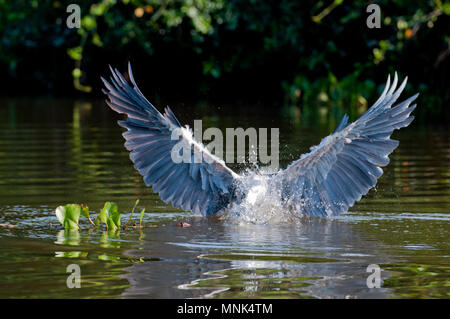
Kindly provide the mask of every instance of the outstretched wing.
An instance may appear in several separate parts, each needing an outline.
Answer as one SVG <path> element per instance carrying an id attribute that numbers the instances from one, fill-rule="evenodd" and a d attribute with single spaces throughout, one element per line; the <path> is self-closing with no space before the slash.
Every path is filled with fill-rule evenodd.
<path id="1" fill-rule="evenodd" d="M 376 185 L 377 179 L 382 175 L 383 171 L 380 167 L 386 166 L 389 162 L 388 155 L 398 146 L 399 142 L 390 138 L 393 130 L 408 126 L 415 117 L 409 115 L 417 106 L 409 104 L 417 98 L 417 94 L 392 107 L 405 87 L 407 77 L 396 91 L 398 79 L 396 73 L 391 87 L 389 76 L 384 91 L 372 107 L 356 121 L 348 125 L 346 115 L 334 132 L 323 139 L 320 144 L 311 148 L 311 152 L 303 155 L 284 170 L 280 171 L 275 177 L 282 184 L 282 194 L 289 204 L 310 216 L 331 216 L 344 212 Z"/>
<path id="2" fill-rule="evenodd" d="M 213 155 L 201 144 L 193 139 L 192 132 L 187 126 L 183 128 L 168 106 L 162 115 L 142 94 L 134 80 L 130 64 L 128 68 L 130 83 L 116 70 L 111 69 L 112 76 L 109 82 L 102 78 L 105 87 L 103 91 L 110 99 L 105 101 L 114 111 L 127 115 L 126 120 L 118 121 L 119 125 L 127 129 L 123 134 L 126 141 L 124 146 L 130 151 L 130 157 L 135 167 L 143 177 L 146 186 L 152 186 L 154 191 L 159 193 L 161 199 L 166 203 L 172 202 L 173 206 L 205 215 L 211 215 L 219 212 L 228 205 L 232 197 L 232 184 L 240 177 L 225 166 L 224 162 Z M 172 151 L 176 145 L 184 145 L 189 147 L 190 152 L 188 161 L 173 161 Z M 178 134 L 172 135 L 176 129 Z"/>

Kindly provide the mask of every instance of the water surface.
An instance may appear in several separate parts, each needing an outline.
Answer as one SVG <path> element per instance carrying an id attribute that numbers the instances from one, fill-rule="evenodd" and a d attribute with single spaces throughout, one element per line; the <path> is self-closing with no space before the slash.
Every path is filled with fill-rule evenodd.
<path id="1" fill-rule="evenodd" d="M 237 220 L 197 217 L 166 205 L 144 185 L 141 177 L 134 169 L 123 146 L 122 129 L 116 125 L 117 116 L 100 101 L 82 101 L 39 99 L 23 100 L 3 99 L 0 103 L 0 224 L 15 225 L 14 229 L 0 226 L 0 298 L 317 298 L 450 298 L 449 232 L 450 228 L 450 136 L 448 131 L 414 126 L 395 133 L 393 137 L 401 141 L 399 148 L 390 156 L 391 162 L 377 186 L 346 214 L 332 219 L 312 219 L 297 223 L 254 224 Z M 228 107 L 216 104 L 212 107 L 181 105 L 173 108 L 181 121 L 192 125 L 194 119 L 203 119 L 204 127 L 280 127 L 281 167 L 286 166 L 332 131 L 335 120 L 328 113 L 312 120 L 291 107 L 280 112 L 270 108 L 256 107 Z M 102 229 L 93 229 L 82 219 L 82 231 L 64 231 L 53 213 L 58 205 L 69 203 L 86 203 L 94 216 L 106 201 L 115 201 L 124 212 L 124 222 L 137 197 L 141 200 L 138 209 L 147 208 L 144 223 L 152 226 L 140 232 L 131 228 L 117 232 L 107 232 Z M 66 267 L 71 264 L 80 264 L 82 276 L 81 289 L 68 289 Z M 382 288 L 369 289 L 366 284 L 369 264 L 378 264 L 382 270 Z M 188 221 L 192 226 L 188 228 L 175 227 L 178 221 Z M 243 169 L 242 165 L 232 165 L 235 170 Z"/>

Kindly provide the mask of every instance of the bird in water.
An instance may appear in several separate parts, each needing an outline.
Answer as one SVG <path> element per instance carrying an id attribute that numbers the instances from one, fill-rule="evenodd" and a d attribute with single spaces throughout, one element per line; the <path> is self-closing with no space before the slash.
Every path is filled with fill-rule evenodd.
<path id="1" fill-rule="evenodd" d="M 407 77 L 397 89 L 398 79 L 396 72 L 392 84 L 389 75 L 385 88 L 378 100 L 356 121 L 349 124 L 347 115 L 344 116 L 332 134 L 322 139 L 319 145 L 311 147 L 310 152 L 303 155 L 286 168 L 262 178 L 233 172 L 223 161 L 214 155 L 202 144 L 194 139 L 192 131 L 188 126 L 183 127 L 168 106 L 162 114 L 143 96 L 134 79 L 130 64 L 128 64 L 128 80 L 117 70 L 110 67 L 112 75 L 109 81 L 102 79 L 106 89 L 102 89 L 108 98 L 106 102 L 112 110 L 126 115 L 126 119 L 118 121 L 119 125 L 127 129 L 123 134 L 126 149 L 130 152 L 130 158 L 134 166 L 143 177 L 145 184 L 156 192 L 165 203 L 171 203 L 174 207 L 206 216 L 223 214 L 233 207 L 246 204 L 249 200 L 254 202 L 255 190 L 264 189 L 265 194 L 277 194 L 281 208 L 289 210 L 298 216 L 321 217 L 334 216 L 347 211 L 351 206 L 376 185 L 378 179 L 383 173 L 382 167 L 388 165 L 389 161 L 388 155 L 396 149 L 400 142 L 389 138 L 394 130 L 408 126 L 415 117 L 410 115 L 417 105 L 409 105 L 417 98 L 417 94 L 399 103 L 395 104 L 406 85 Z M 172 148 L 180 141 L 191 147 L 190 161 L 174 162 L 171 155 Z M 180 130 L 179 139 L 172 139 L 173 130 Z M 199 153 L 204 160 L 200 162 L 193 159 Z"/>

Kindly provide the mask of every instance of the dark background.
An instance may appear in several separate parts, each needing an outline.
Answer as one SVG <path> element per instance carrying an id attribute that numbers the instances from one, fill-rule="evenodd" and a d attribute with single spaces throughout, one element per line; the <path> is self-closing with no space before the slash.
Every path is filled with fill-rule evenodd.
<path id="1" fill-rule="evenodd" d="M 316 108 L 323 104 L 336 106 L 352 114 L 371 105 L 383 87 L 388 73 L 398 72 L 401 80 L 406 75 L 410 78 L 406 90 L 408 95 L 420 92 L 416 114 L 420 122 L 447 126 L 450 120 L 448 109 L 450 98 L 449 82 L 450 72 L 450 3 L 442 1 L 316 1 L 190 0 L 161 1 L 149 0 L 52 1 L 18 1 L 0 0 L 0 70 L 3 80 L 0 89 L 0 96 L 9 97 L 34 96 L 88 98 L 101 98 L 99 75 L 108 75 L 108 63 L 125 72 L 128 60 L 133 64 L 135 76 L 143 92 L 152 100 L 162 99 L 176 104 L 202 101 L 219 102 L 225 105 L 262 105 L 279 108 L 285 105 L 294 106 L 301 110 L 306 106 Z M 68 29 L 66 22 L 69 15 L 65 10 L 70 2 L 81 6 L 81 28 Z M 378 4 L 381 10 L 381 29 L 370 29 L 365 22 L 370 14 L 365 10 L 372 2 Z"/>

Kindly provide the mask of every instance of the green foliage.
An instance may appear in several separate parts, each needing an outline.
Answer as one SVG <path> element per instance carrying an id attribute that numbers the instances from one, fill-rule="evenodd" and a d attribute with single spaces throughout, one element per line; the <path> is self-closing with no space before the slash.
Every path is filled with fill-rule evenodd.
<path id="1" fill-rule="evenodd" d="M 81 211 L 81 215 L 87 218 L 90 218 L 89 209 L 86 205 L 80 205 Z"/>
<path id="2" fill-rule="evenodd" d="M 91 220 L 88 207 L 84 205 L 74 204 L 68 204 L 64 206 L 58 206 L 55 211 L 56 216 L 65 229 L 68 230 L 73 229 L 78 230 L 80 227 L 78 222 L 80 215 L 88 218 L 91 224 L 96 227 L 100 226 L 101 223 L 104 223 L 109 231 L 115 231 L 119 229 L 121 224 L 121 213 L 119 212 L 117 204 L 110 202 L 106 202 L 103 208 L 97 216 L 94 221 Z M 130 219 L 123 229 L 125 229 L 128 224 L 135 209 L 139 202 L 137 199 L 130 216 Z M 140 226 L 142 225 L 142 221 L 145 209 L 142 209 L 140 217 Z"/>
<path id="3" fill-rule="evenodd" d="M 97 217 L 94 222 L 97 226 L 102 222 L 108 226 L 106 227 L 110 230 L 115 230 L 119 229 L 120 225 L 120 218 L 121 214 L 118 212 L 118 208 L 116 204 L 111 202 L 106 202 L 103 209 L 101 211 Z"/>
<path id="4" fill-rule="evenodd" d="M 376 83 L 383 81 L 386 73 L 396 70 L 403 74 L 408 74 L 415 86 L 406 89 L 422 92 L 423 107 L 418 110 L 442 115 L 444 105 L 450 102 L 448 66 L 450 47 L 450 6 L 447 1 L 435 0 L 412 3 L 402 0 L 382 0 L 377 2 L 381 9 L 381 29 L 366 28 L 368 2 L 360 0 L 349 2 L 339 0 L 327 1 L 185 0 L 113 0 L 79 1 L 82 16 L 80 29 L 69 29 L 65 26 L 66 4 L 54 0 L 32 1 L 16 1 L 0 0 L 0 64 L 6 65 L 11 77 L 29 75 L 29 71 L 20 75 L 20 68 L 33 52 L 51 52 L 58 60 L 58 69 L 71 69 L 72 84 L 78 91 L 91 92 L 98 79 L 98 73 L 90 74 L 101 63 L 109 63 L 108 57 L 119 57 L 124 61 L 134 54 L 150 65 L 177 65 L 181 70 L 187 60 L 191 66 L 184 75 L 181 71 L 175 76 L 197 88 L 223 87 L 223 96 L 231 94 L 229 87 L 248 85 L 242 94 L 249 95 L 252 89 L 257 96 L 271 94 L 297 105 L 308 105 L 326 96 L 332 100 L 359 105 L 361 98 L 341 91 L 355 86 L 364 90 L 358 94 L 366 99 L 376 96 L 378 88 L 365 80 L 370 78 Z M 61 77 L 50 78 L 48 72 L 35 71 L 32 77 L 50 87 Z M 46 71 L 59 72 L 51 67 L 56 62 L 49 58 Z M 169 74 L 166 86 L 171 86 L 175 74 Z M 329 79 L 334 79 L 342 84 L 330 83 Z M 256 83 L 247 83 L 250 77 Z M 162 80 L 159 72 L 155 79 Z M 306 91 L 312 87 L 314 92 Z"/>
<path id="5" fill-rule="evenodd" d="M 55 213 L 58 219 L 65 229 L 79 229 L 79 225 L 78 222 L 82 209 L 81 211 L 81 206 L 77 204 L 68 204 L 66 205 L 57 207 Z"/>

